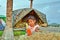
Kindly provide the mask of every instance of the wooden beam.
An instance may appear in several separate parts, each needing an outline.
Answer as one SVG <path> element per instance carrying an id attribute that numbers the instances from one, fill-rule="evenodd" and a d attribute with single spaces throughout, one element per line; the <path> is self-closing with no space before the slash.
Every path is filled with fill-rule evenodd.
<path id="1" fill-rule="evenodd" d="M 7 15 L 6 20 L 6 26 L 11 27 L 12 27 L 12 13 L 13 3 L 12 5 L 13 1 L 14 0 L 7 0 L 7 10 L 6 17 Z"/>
<path id="2" fill-rule="evenodd" d="M 30 0 L 30 8 L 32 8 L 33 2 L 33 0 Z"/>
<path id="3" fill-rule="evenodd" d="M 13 5 L 13 0 L 7 0 L 7 8 L 6 12 L 7 10 L 6 17 L 6 26 L 3 33 L 1 40 L 14 40 L 14 37 L 12 24 L 12 11 L 13 7 L 12 9 Z"/>

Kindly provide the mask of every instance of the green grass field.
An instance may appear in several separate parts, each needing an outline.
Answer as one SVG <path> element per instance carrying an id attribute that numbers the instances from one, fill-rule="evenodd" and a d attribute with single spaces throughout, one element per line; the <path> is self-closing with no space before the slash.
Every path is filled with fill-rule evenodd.
<path id="1" fill-rule="evenodd" d="M 3 32 L 3 31 L 0 30 L 0 36 L 2 36 Z"/>
<path id="2" fill-rule="evenodd" d="M 14 36 L 24 35 L 26 32 L 25 30 L 14 30 Z"/>
<path id="3" fill-rule="evenodd" d="M 14 35 L 15 36 L 23 35 L 27 32 L 25 30 L 15 30 L 13 31 Z M 2 36 L 3 32 L 4 31 L 0 30 L 0 36 Z"/>

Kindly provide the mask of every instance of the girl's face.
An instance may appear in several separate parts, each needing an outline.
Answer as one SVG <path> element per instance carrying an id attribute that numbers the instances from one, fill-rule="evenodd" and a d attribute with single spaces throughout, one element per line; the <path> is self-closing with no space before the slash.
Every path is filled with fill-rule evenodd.
<path id="1" fill-rule="evenodd" d="M 28 22 L 30 26 L 34 26 L 36 21 L 37 20 L 29 19 Z"/>

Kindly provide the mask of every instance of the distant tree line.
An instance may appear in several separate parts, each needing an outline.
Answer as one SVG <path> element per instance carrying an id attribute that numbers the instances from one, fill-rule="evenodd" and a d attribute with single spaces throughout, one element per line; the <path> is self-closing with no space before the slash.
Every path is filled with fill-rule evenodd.
<path id="1" fill-rule="evenodd" d="M 54 23 L 52 23 L 47 26 L 51 27 L 49 26 L 56 27 L 60 27 L 60 24 Z"/>

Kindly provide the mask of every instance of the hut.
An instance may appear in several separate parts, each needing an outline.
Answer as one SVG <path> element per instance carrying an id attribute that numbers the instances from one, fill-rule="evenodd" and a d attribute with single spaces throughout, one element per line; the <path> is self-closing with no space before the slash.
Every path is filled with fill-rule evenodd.
<path id="1" fill-rule="evenodd" d="M 41 12 L 37 10 L 32 8 L 32 4 L 33 0 L 29 0 L 31 1 L 30 4 L 30 8 L 26 8 L 20 9 L 13 11 L 12 15 L 13 14 L 12 18 L 13 17 L 12 23 L 13 21 L 13 27 L 17 27 L 18 28 L 24 26 L 27 26 L 25 24 L 28 22 L 26 21 L 28 16 L 32 15 L 33 16 L 36 18 L 37 22 L 40 26 L 47 26 L 47 24 L 46 15 Z M 23 26 L 21 26 L 21 25 L 22 25 Z"/>
<path id="2" fill-rule="evenodd" d="M 13 11 L 13 26 L 16 27 L 20 27 L 20 23 L 21 24 L 25 23 L 27 18 L 29 15 L 33 15 L 37 20 L 37 23 L 42 26 L 47 26 L 47 24 L 46 15 L 35 9 L 27 8 L 23 8 L 25 9 L 20 9 Z"/>

